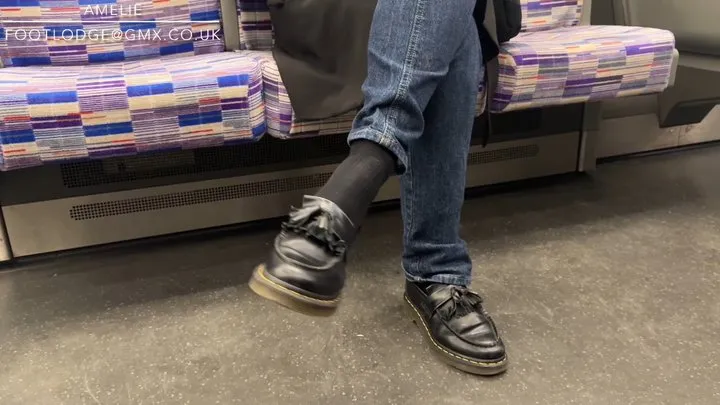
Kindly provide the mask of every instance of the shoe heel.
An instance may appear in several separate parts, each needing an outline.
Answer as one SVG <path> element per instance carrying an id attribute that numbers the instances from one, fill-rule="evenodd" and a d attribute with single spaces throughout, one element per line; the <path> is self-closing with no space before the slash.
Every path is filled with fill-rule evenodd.
<path id="1" fill-rule="evenodd" d="M 326 301 L 304 296 L 298 293 L 273 282 L 265 276 L 265 267 L 262 263 L 254 271 L 249 283 L 249 288 L 257 295 L 274 302 L 294 311 L 310 316 L 327 317 L 332 315 L 337 311 L 338 300 Z"/>

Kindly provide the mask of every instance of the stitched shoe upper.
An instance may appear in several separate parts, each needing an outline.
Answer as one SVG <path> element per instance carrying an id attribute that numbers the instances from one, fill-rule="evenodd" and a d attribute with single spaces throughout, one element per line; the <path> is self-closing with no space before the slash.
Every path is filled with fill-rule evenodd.
<path id="1" fill-rule="evenodd" d="M 303 294 L 322 299 L 336 298 L 343 286 L 345 278 L 345 255 L 347 247 L 354 240 L 356 231 L 352 223 L 338 206 L 329 200 L 314 196 L 305 196 L 301 207 L 292 209 L 288 219 L 282 226 L 282 230 L 275 239 L 274 246 L 267 264 L 267 273 L 285 286 Z"/>
<path id="2" fill-rule="evenodd" d="M 492 319 L 482 306 L 482 298 L 477 294 L 464 287 L 441 284 L 431 284 L 427 286 L 423 286 L 410 282 L 406 282 L 406 295 L 425 321 L 433 340 L 443 348 L 475 361 L 486 362 L 502 361 L 505 357 L 505 348 Z"/>

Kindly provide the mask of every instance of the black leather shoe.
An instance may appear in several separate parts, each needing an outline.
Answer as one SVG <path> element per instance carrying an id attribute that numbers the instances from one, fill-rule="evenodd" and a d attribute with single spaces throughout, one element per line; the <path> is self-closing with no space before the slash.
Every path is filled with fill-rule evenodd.
<path id="1" fill-rule="evenodd" d="M 497 375 L 507 370 L 507 359 L 504 345 L 491 318 L 482 306 L 482 298 L 466 288 L 452 285 L 438 284 L 425 284 L 406 282 L 405 300 L 411 309 L 411 315 L 416 323 L 423 331 L 433 351 L 439 355 L 441 359 L 452 366 L 470 373 L 482 375 Z"/>
<path id="2" fill-rule="evenodd" d="M 338 305 L 340 293 L 344 285 L 345 275 L 346 249 L 353 241 L 357 232 L 353 224 L 341 209 L 331 201 L 317 196 L 304 196 L 302 208 L 292 208 L 288 221 L 283 223 L 282 230 L 275 239 L 273 249 L 267 262 L 257 266 L 249 283 L 250 288 L 256 293 L 261 296 L 303 313 L 325 316 L 332 314 Z"/>

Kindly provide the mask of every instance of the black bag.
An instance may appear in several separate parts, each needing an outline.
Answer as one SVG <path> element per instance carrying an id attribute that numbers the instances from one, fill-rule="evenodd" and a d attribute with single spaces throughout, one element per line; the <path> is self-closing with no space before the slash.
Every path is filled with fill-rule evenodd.
<path id="1" fill-rule="evenodd" d="M 506 42 L 518 35 L 521 30 L 522 16 L 520 0 L 492 0 L 494 7 L 496 27 L 497 40 L 499 44 Z"/>

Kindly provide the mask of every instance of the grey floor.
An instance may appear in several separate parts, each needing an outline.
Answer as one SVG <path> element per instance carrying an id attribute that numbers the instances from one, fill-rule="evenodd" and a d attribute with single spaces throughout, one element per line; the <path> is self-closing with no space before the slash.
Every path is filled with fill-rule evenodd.
<path id="1" fill-rule="evenodd" d="M 508 343 L 512 369 L 501 378 L 485 379 L 466 375 L 439 364 L 424 345 L 418 330 L 408 319 L 401 298 L 402 277 L 399 266 L 401 224 L 397 210 L 373 214 L 353 255 L 344 303 L 336 317 L 325 319 L 304 318 L 258 299 L 246 287 L 249 272 L 268 250 L 273 231 L 234 232 L 171 244 L 113 249 L 32 263 L 0 275 L 0 404 L 328 404 L 593 404 L 720 404 L 720 148 L 715 148 L 606 164 L 591 178 L 468 200 L 464 214 L 464 229 L 476 266 L 475 287 L 483 293 Z"/>

